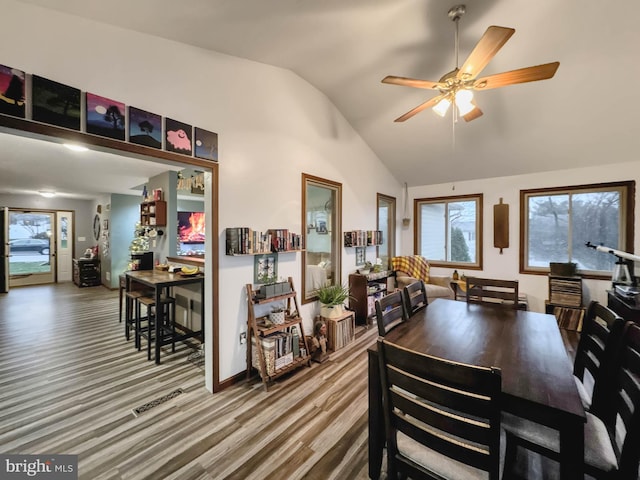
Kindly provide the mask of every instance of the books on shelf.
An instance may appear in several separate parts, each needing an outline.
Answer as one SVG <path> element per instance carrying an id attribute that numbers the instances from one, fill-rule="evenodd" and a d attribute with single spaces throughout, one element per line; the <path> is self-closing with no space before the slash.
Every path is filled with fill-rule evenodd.
<path id="1" fill-rule="evenodd" d="M 327 318 L 327 332 L 329 347 L 331 350 L 335 351 L 346 346 L 355 340 L 355 316 L 353 312 L 347 312 L 349 313 L 341 318 Z"/>
<path id="2" fill-rule="evenodd" d="M 383 241 L 383 232 L 380 230 L 356 230 L 352 231 L 348 231 L 344 232 L 344 247 L 369 246 L 380 245 Z"/>
<path id="3" fill-rule="evenodd" d="M 556 305 L 561 305 L 575 307 L 581 306 L 582 302 L 582 283 L 580 277 L 573 278 L 565 277 L 559 277 L 549 276 L 549 302 Z"/>
<path id="4" fill-rule="evenodd" d="M 291 232 L 287 229 L 270 229 L 265 232 L 257 231 L 247 227 L 228 227 L 225 232 L 226 238 L 226 255 L 238 255 L 257 254 L 277 252 L 295 251 L 303 249 L 303 240 L 301 235 Z"/>
<path id="5" fill-rule="evenodd" d="M 299 344 L 295 347 L 293 343 L 295 341 L 299 342 L 299 336 L 297 331 L 283 331 L 259 338 L 265 361 L 267 375 L 272 375 L 277 370 L 284 367 L 293 362 L 295 357 L 299 355 L 300 351 Z M 258 359 L 258 350 L 255 346 L 255 337 L 252 337 L 252 365 L 260 371 Z M 294 355 L 296 351 L 298 355 Z"/>

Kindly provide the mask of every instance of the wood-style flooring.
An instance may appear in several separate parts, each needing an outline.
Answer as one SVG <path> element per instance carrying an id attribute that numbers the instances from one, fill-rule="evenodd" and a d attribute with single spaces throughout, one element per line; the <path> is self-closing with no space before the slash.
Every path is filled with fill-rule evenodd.
<path id="1" fill-rule="evenodd" d="M 0 453 L 78 455 L 80 480 L 138 480 L 272 479 L 347 480 L 368 478 L 367 451 L 367 347 L 375 343 L 377 328 L 361 329 L 354 344 L 331 355 L 329 361 L 302 369 L 275 382 L 266 393 L 257 377 L 213 395 L 205 390 L 203 365 L 195 359 L 198 346 L 179 343 L 174 354 L 165 346 L 160 366 L 146 359 L 145 343 L 139 353 L 124 336 L 124 325 L 118 322 L 118 292 L 101 287 L 79 288 L 71 283 L 12 289 L 9 294 L 0 294 Z M 509 478 L 551 478 L 541 474 L 539 460 L 519 454 L 522 475 Z M 178 389 L 185 392 L 135 417 L 131 411 Z M 576 337 L 564 339 L 575 345 Z"/>
<path id="2" fill-rule="evenodd" d="M 0 294 L 0 453 L 39 454 L 76 454 L 79 460 L 79 479 L 111 479 L 361 479 L 367 478 L 367 347 L 375 342 L 376 328 L 363 331 L 353 346 L 334 353 L 329 360 L 280 379 L 265 393 L 259 379 L 241 383 L 213 396 L 204 387 L 203 366 L 190 359 L 197 350 L 179 342 L 176 353 L 164 347 L 161 366 L 147 360 L 144 341 L 140 352 L 124 336 L 124 325 L 118 322 L 118 292 L 101 287 L 78 288 L 72 283 L 12 289 L 9 294 Z M 185 392 L 135 417 L 132 410 L 181 388 Z"/>

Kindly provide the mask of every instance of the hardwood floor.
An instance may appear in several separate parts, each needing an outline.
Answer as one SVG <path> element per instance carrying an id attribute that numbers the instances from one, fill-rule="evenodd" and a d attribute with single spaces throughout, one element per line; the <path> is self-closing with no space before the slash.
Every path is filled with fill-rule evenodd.
<path id="1" fill-rule="evenodd" d="M 82 288 L 69 284 L 16 288 L 0 298 L 0 452 L 27 454 L 76 454 L 79 460 L 79 479 L 108 479 L 367 479 L 367 347 L 375 342 L 377 331 L 374 327 L 361 333 L 354 347 L 333 353 L 330 360 L 282 378 L 265 393 L 258 378 L 212 395 L 204 389 L 204 375 L 197 361 L 188 360 L 197 350 L 179 342 L 176 354 L 164 349 L 161 366 L 146 360 L 146 350 L 139 352 L 124 337 L 124 325 L 118 322 L 118 293 L 102 287 Z M 178 389 L 185 392 L 135 417 L 132 410 Z"/>
<path id="2" fill-rule="evenodd" d="M 4 454 L 78 454 L 80 479 L 99 480 L 294 479 L 327 480 L 367 479 L 367 347 L 375 342 L 378 329 L 361 330 L 353 347 L 333 353 L 329 360 L 280 379 L 265 393 L 257 377 L 212 396 L 204 387 L 204 375 L 196 348 L 178 342 L 175 355 L 166 347 L 163 351 L 161 366 L 146 360 L 146 350 L 136 351 L 131 340 L 125 341 L 123 324 L 118 322 L 118 293 L 102 287 L 78 288 L 71 283 L 12 289 L 9 294 L 0 294 L 0 451 Z M 552 468 L 537 456 L 518 453 L 518 471 L 507 478 L 555 478 Z M 136 416 L 132 410 L 179 390 L 184 392 Z M 563 335 L 571 356 L 577 338 L 576 334 Z"/>

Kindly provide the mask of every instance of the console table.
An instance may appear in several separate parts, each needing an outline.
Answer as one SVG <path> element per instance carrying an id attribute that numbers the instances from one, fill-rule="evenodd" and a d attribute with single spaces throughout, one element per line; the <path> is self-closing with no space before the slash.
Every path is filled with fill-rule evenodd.
<path id="1" fill-rule="evenodd" d="M 615 294 L 615 292 L 611 290 L 607 292 L 608 298 L 608 307 L 624 319 L 640 323 L 640 307 L 636 305 L 634 301 L 630 299 L 625 299 L 620 296 Z"/>

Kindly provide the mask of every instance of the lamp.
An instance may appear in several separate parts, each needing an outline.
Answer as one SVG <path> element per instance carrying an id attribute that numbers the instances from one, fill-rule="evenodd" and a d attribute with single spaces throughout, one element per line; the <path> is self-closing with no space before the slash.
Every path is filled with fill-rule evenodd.
<path id="1" fill-rule="evenodd" d="M 38 193 L 42 196 L 46 198 L 50 198 L 55 197 L 56 193 L 52 191 L 39 191 Z"/>
<path id="2" fill-rule="evenodd" d="M 459 112 L 462 117 L 472 111 L 475 107 L 472 102 L 473 97 L 473 93 L 469 90 L 465 89 L 461 89 L 456 92 L 455 97 L 455 102 Z"/>
<path id="3" fill-rule="evenodd" d="M 450 99 L 448 97 L 444 97 L 433 107 L 433 111 L 440 116 L 443 117 L 445 116 L 448 110 L 451 103 Z"/>

